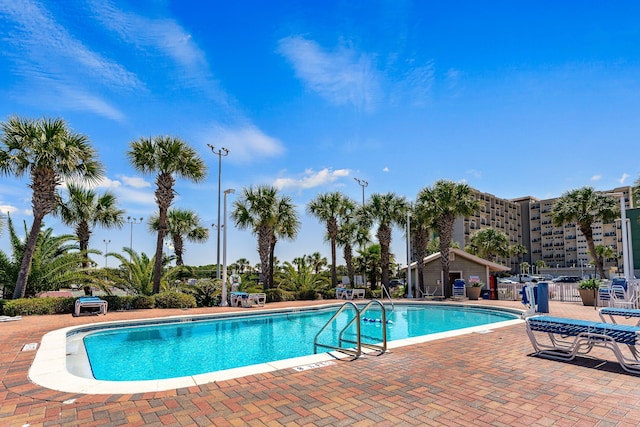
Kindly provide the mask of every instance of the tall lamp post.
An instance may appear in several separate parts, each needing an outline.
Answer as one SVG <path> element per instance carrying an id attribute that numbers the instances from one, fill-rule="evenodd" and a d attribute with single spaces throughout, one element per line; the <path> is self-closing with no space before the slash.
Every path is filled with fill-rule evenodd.
<path id="1" fill-rule="evenodd" d="M 217 252 L 216 257 L 217 263 L 216 274 L 216 278 L 220 279 L 220 216 L 221 212 L 220 210 L 221 188 L 221 159 L 229 154 L 229 150 L 223 147 L 216 151 L 214 146 L 210 144 L 207 144 L 213 153 L 219 157 L 218 172 L 218 193 L 217 216 Z"/>
<path id="2" fill-rule="evenodd" d="M 411 219 L 411 211 L 410 208 L 407 212 L 407 231 L 406 229 L 407 237 L 407 277 L 408 297 L 409 299 L 413 298 L 412 289 L 411 265 L 411 239 L 410 235 Z"/>
<path id="3" fill-rule="evenodd" d="M 143 219 L 143 217 L 137 218 L 135 218 L 128 215 L 126 223 L 130 224 L 130 244 L 129 248 L 133 253 L 133 245 L 132 247 L 133 239 L 133 225 L 142 223 Z M 130 253 L 130 262 L 132 261 L 132 257 Z"/>
<path id="4" fill-rule="evenodd" d="M 368 186 L 368 182 L 362 179 L 361 179 L 354 177 L 354 179 L 362 188 L 362 207 L 364 212 L 365 204 L 365 192 L 364 188 Z M 367 281 L 366 283 L 366 267 L 363 262 L 363 274 L 362 278 L 363 280 L 363 284 L 366 288 Z M 364 252 L 364 248 L 362 244 L 361 245 L 361 251 Z"/>
<path id="5" fill-rule="evenodd" d="M 105 256 L 104 254 L 105 260 L 105 267 L 106 269 L 108 265 L 107 260 L 108 246 L 110 242 L 111 244 L 111 240 L 103 239 L 103 241 L 105 245 Z"/>
<path id="6" fill-rule="evenodd" d="M 228 189 L 224 191 L 224 220 L 223 226 L 224 230 L 223 235 L 223 260 L 222 283 L 222 297 L 221 306 L 228 306 L 227 297 L 227 264 L 226 259 L 227 237 L 227 195 L 235 193 L 235 189 Z"/>

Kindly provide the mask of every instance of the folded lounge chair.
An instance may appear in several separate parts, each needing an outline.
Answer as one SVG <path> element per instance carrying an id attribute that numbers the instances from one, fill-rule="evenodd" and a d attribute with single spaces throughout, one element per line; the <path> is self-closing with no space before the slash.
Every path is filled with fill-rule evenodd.
<path id="1" fill-rule="evenodd" d="M 80 315 L 83 308 L 98 308 L 97 312 L 91 310 L 90 314 L 102 314 L 106 315 L 107 311 L 108 305 L 107 301 L 103 300 L 98 297 L 79 297 L 75 302 L 75 304 L 73 316 L 76 317 Z"/>
<path id="2" fill-rule="evenodd" d="M 640 375 L 640 363 L 638 351 L 636 344 L 640 339 L 640 327 L 563 318 L 548 316 L 531 316 L 526 321 L 526 331 L 537 355 L 551 359 L 567 361 L 574 359 L 576 355 L 583 355 L 588 353 L 595 347 L 610 349 L 614 353 L 623 370 Z M 547 339 L 543 341 L 541 338 L 546 335 Z"/>

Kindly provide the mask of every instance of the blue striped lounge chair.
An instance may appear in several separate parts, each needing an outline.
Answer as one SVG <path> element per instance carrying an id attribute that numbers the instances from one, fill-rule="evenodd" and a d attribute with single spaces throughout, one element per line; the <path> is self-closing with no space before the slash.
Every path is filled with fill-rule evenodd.
<path id="1" fill-rule="evenodd" d="M 616 317 L 622 317 L 626 319 L 638 319 L 636 325 L 636 326 L 640 326 L 640 309 L 621 308 L 615 307 L 606 307 L 599 310 L 599 315 L 603 322 L 607 322 L 607 318 L 604 316 L 608 316 L 610 323 L 616 324 Z"/>
<path id="2" fill-rule="evenodd" d="M 640 337 L 640 327 L 608 323 L 587 321 L 549 316 L 533 316 L 526 319 L 526 330 L 537 355 L 551 359 L 566 361 L 572 360 L 578 355 L 585 355 L 595 347 L 610 349 L 624 370 L 631 373 L 640 374 L 640 363 L 638 350 L 636 346 Z"/>

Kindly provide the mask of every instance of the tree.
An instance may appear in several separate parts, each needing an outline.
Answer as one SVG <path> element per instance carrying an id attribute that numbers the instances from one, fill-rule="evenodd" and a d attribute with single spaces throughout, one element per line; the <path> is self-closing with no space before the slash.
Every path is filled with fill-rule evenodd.
<path id="1" fill-rule="evenodd" d="M 510 255 L 515 255 L 517 258 L 519 264 L 521 261 L 521 256 L 527 253 L 527 250 L 525 246 L 521 244 L 515 244 L 517 245 L 512 245 L 509 249 Z"/>
<path id="2" fill-rule="evenodd" d="M 440 180 L 435 183 L 433 187 L 424 187 L 418 194 L 417 201 L 425 204 L 426 208 L 429 213 L 435 220 L 434 224 L 438 232 L 440 239 L 440 250 L 443 278 L 444 297 L 448 298 L 452 296 L 452 290 L 450 285 L 449 272 L 449 244 L 452 239 L 454 224 L 457 217 L 464 216 L 468 216 L 478 212 L 481 206 L 480 201 L 475 199 L 470 188 L 467 184 L 457 183 L 446 180 Z"/>
<path id="3" fill-rule="evenodd" d="M 64 120 L 43 118 L 37 120 L 25 119 L 15 116 L 0 125 L 2 131 L 0 153 L 0 170 L 2 174 L 20 177 L 28 174 L 30 182 L 29 186 L 32 190 L 32 202 L 33 220 L 24 252 L 14 291 L 14 298 L 24 297 L 37 240 L 44 217 L 55 210 L 59 200 L 57 188 L 63 181 L 77 180 L 81 182 L 92 183 L 99 181 L 104 174 L 102 165 L 98 162 L 96 153 L 86 136 L 71 131 Z"/>
<path id="4" fill-rule="evenodd" d="M 338 234 L 338 219 L 349 211 L 355 210 L 355 203 L 350 199 L 339 192 L 321 193 L 307 205 L 307 211 L 326 225 L 327 236 L 331 246 L 331 278 L 333 286 L 337 286 L 336 259 L 336 241 Z"/>
<path id="5" fill-rule="evenodd" d="M 314 269 L 315 274 L 319 274 L 321 269 L 328 265 L 328 261 L 325 256 L 324 258 L 319 252 L 315 252 L 310 255 L 303 257 L 303 261 L 305 261 Z"/>
<path id="6" fill-rule="evenodd" d="M 406 224 L 407 211 L 409 206 L 405 198 L 399 196 L 394 193 L 380 194 L 376 193 L 372 195 L 367 204 L 367 215 L 370 221 L 378 224 L 376 236 L 380 245 L 381 279 L 384 286 L 388 289 L 389 283 L 390 249 L 392 234 L 392 227 Z"/>
<path id="7" fill-rule="evenodd" d="M 270 244 L 269 259 L 270 268 L 269 269 L 270 274 L 268 284 L 274 284 L 274 275 L 276 271 L 277 259 L 275 256 L 275 247 L 278 240 L 282 238 L 289 240 L 295 239 L 300 226 L 300 222 L 291 198 L 288 196 L 282 196 L 277 199 L 275 225 L 273 231 L 272 239 Z"/>
<path id="8" fill-rule="evenodd" d="M 160 136 L 141 139 L 131 142 L 127 156 L 132 166 L 138 171 L 144 174 L 156 174 L 156 184 L 155 199 L 158 206 L 158 231 L 154 261 L 153 293 L 158 293 L 160 289 L 160 282 L 162 274 L 163 242 L 167 232 L 167 212 L 175 196 L 174 186 L 176 181 L 175 177 L 181 177 L 197 183 L 205 179 L 207 169 L 204 162 L 192 147 L 178 137 Z"/>
<path id="9" fill-rule="evenodd" d="M 60 203 L 56 209 L 55 214 L 61 217 L 63 224 L 75 227 L 75 233 L 78 239 L 80 250 L 85 252 L 88 250 L 90 237 L 95 226 L 100 226 L 104 228 L 121 228 L 124 223 L 124 210 L 118 209 L 116 196 L 110 192 L 99 194 L 92 189 L 87 189 L 75 183 L 69 183 L 67 186 L 67 200 Z M 84 268 L 88 268 L 88 262 L 84 264 Z"/>
<path id="10" fill-rule="evenodd" d="M 561 226 L 567 223 L 576 223 L 578 228 L 585 237 L 590 256 L 596 263 L 596 269 L 601 278 L 605 278 L 602 260 L 597 255 L 593 238 L 592 224 L 598 220 L 605 222 L 610 222 L 614 220 L 619 213 L 615 199 L 597 192 L 591 187 L 584 187 L 564 193 L 561 197 L 554 205 L 551 213 L 554 226 Z"/>
<path id="11" fill-rule="evenodd" d="M 611 258 L 615 258 L 617 254 L 615 250 L 612 247 L 604 245 L 595 245 L 595 251 L 597 255 L 597 262 L 603 266 L 603 272 L 604 270 L 604 260 Z M 605 276 L 600 276 L 601 278 L 605 278 Z"/>
<path id="12" fill-rule="evenodd" d="M 270 186 L 259 186 L 255 187 L 243 188 L 242 195 L 234 201 L 234 207 L 230 215 L 239 229 L 251 229 L 252 233 L 258 236 L 258 251 L 263 278 L 263 286 L 265 291 L 270 287 L 272 259 L 271 254 L 275 247 L 277 234 L 293 236 L 299 227 L 299 220 L 290 198 L 279 196 L 277 188 Z"/>
<path id="13" fill-rule="evenodd" d="M 429 240 L 429 233 L 435 220 L 431 217 L 431 213 L 427 208 L 425 204 L 421 202 L 416 202 L 412 208 L 411 223 L 411 239 L 412 257 L 411 261 L 416 261 L 418 284 L 420 291 L 424 294 L 425 290 L 424 277 L 424 259 L 427 255 Z"/>
<path id="14" fill-rule="evenodd" d="M 184 246 L 185 240 L 190 242 L 199 243 L 207 242 L 209 236 L 209 232 L 208 228 L 202 225 L 199 217 L 194 211 L 186 209 L 173 208 L 168 210 L 167 217 L 167 237 L 171 239 L 176 257 L 176 266 L 184 265 L 183 259 L 183 255 L 185 251 Z M 159 216 L 155 214 L 149 219 L 149 230 L 154 231 L 159 231 Z"/>
<path id="15" fill-rule="evenodd" d="M 504 233 L 491 227 L 478 230 L 471 236 L 469 244 L 465 247 L 465 251 L 481 258 L 495 262 L 498 257 L 506 257 L 510 255 L 509 241 L 508 236 Z"/>
<path id="16" fill-rule="evenodd" d="M 108 256 L 116 258 L 120 263 L 119 269 L 107 269 L 107 280 L 111 282 L 112 286 L 140 295 L 150 295 L 157 292 L 154 291 L 154 282 L 155 274 L 154 270 L 155 260 L 147 256 L 144 252 L 139 254 L 131 248 L 123 247 L 123 251 L 128 255 L 117 253 L 109 253 Z M 170 258 L 164 258 L 165 266 Z"/>

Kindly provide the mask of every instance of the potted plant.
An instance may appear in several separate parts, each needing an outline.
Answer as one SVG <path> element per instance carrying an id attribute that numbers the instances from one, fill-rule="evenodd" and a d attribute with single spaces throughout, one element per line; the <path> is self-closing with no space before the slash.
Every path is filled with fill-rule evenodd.
<path id="1" fill-rule="evenodd" d="M 600 280 L 596 279 L 587 279 L 581 281 L 578 288 L 582 301 L 584 306 L 595 306 L 596 302 L 596 296 L 598 289 L 600 285 Z"/>
<path id="2" fill-rule="evenodd" d="M 478 300 L 480 296 L 483 286 L 484 288 L 484 284 L 481 280 L 476 282 L 472 282 L 466 289 L 469 300 Z"/>

